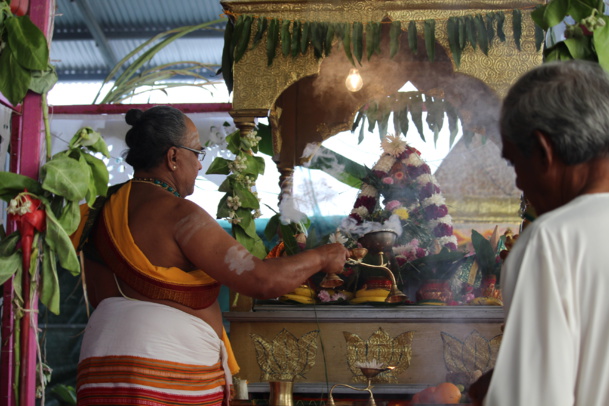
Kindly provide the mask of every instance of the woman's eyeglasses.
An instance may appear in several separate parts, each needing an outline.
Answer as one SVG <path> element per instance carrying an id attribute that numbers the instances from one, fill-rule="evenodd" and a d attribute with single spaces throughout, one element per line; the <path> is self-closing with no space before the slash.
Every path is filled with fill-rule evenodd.
<path id="1" fill-rule="evenodd" d="M 176 147 L 182 148 L 194 152 L 197 157 L 199 161 L 203 161 L 206 155 L 206 148 L 201 148 L 203 149 L 199 150 L 184 146 L 180 145 L 176 145 Z"/>

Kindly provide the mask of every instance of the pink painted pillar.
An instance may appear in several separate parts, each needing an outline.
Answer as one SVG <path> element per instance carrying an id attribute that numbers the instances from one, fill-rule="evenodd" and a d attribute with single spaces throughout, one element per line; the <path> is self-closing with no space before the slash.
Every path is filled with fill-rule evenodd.
<path id="1" fill-rule="evenodd" d="M 2 329 L 2 359 L 0 384 L 0 406 L 12 406 L 16 404 L 15 394 L 13 388 L 15 381 L 13 365 L 16 361 L 21 363 L 19 401 L 19 406 L 35 406 L 37 348 L 38 308 L 38 296 L 30 297 L 29 290 L 30 282 L 29 273 L 24 271 L 23 287 L 26 312 L 21 322 L 21 353 L 20 360 L 16 360 L 13 350 L 14 340 L 14 309 L 12 303 L 12 280 L 6 283 L 4 287 L 4 293 Z M 41 162 L 41 148 L 43 144 L 42 99 L 40 95 L 29 92 L 24 100 L 18 113 L 14 114 L 12 122 L 11 153 L 11 171 L 37 179 Z M 28 14 L 31 19 L 42 31 L 49 38 L 52 32 L 55 9 L 55 0 L 30 0 Z M 9 224 L 9 231 L 15 230 L 14 224 Z"/>

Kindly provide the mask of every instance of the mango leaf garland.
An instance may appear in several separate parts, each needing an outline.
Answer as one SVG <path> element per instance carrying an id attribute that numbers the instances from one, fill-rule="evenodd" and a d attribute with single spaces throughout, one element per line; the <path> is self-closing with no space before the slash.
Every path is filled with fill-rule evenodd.
<path id="1" fill-rule="evenodd" d="M 409 47 L 414 54 L 417 54 L 418 50 L 417 46 L 418 42 L 417 35 L 417 26 L 415 21 L 410 21 L 408 27 L 408 41 Z"/>
<path id="2" fill-rule="evenodd" d="M 390 58 L 393 58 L 397 53 L 400 47 L 400 40 L 402 31 L 401 29 L 401 25 L 400 21 L 393 21 L 390 26 Z"/>
<path id="3" fill-rule="evenodd" d="M 514 40 L 516 47 L 520 52 L 521 49 L 522 24 L 522 14 L 520 10 L 516 9 L 514 10 L 513 11 L 513 22 Z"/>
<path id="4" fill-rule="evenodd" d="M 433 62 L 435 58 L 435 20 L 430 19 L 424 22 L 424 31 L 425 43 L 428 57 L 429 61 Z"/>
<path id="5" fill-rule="evenodd" d="M 233 91 L 232 64 L 239 61 L 248 50 L 254 50 L 266 34 L 267 67 L 272 64 L 280 44 L 282 56 L 297 57 L 299 52 L 304 55 L 311 46 L 317 59 L 330 55 L 334 41 L 338 37 L 347 58 L 355 66 L 356 60 L 360 65 L 363 57 L 370 60 L 374 54 L 381 54 L 381 25 L 385 22 L 371 21 L 365 23 L 357 21 L 351 22 L 295 21 L 239 15 L 234 24 L 228 21 L 225 31 L 225 40 L 221 72 L 223 72 L 229 91 Z M 457 68 L 460 64 L 461 53 L 469 42 L 474 51 L 479 47 L 487 55 L 495 37 L 504 43 L 505 39 L 504 26 L 505 16 L 502 11 L 481 14 L 449 17 L 446 28 L 448 33 L 450 49 Z M 389 29 L 389 55 L 392 59 L 399 51 L 403 29 L 405 32 L 411 53 L 418 54 L 418 34 L 417 21 L 391 21 Z M 435 59 L 435 40 L 436 20 L 430 19 L 422 21 L 424 42 L 430 62 Z M 515 45 L 520 49 L 522 16 L 520 10 L 513 10 L 513 29 Z M 537 45 L 541 34 L 537 32 Z M 541 15 L 539 10 L 533 14 Z"/>

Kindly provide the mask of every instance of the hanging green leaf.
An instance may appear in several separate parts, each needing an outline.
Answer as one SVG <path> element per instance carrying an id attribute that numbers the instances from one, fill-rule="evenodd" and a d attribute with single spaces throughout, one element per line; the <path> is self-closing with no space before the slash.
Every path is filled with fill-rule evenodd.
<path id="1" fill-rule="evenodd" d="M 542 45 L 544 42 L 545 37 L 545 33 L 544 30 L 539 27 L 540 26 L 535 25 L 535 43 L 536 49 L 537 51 L 541 50 Z"/>
<path id="2" fill-rule="evenodd" d="M 342 37 L 343 47 L 345 54 L 353 66 L 355 66 L 355 63 L 352 56 L 351 47 L 351 24 L 349 23 L 343 23 L 343 33 Z"/>
<path id="3" fill-rule="evenodd" d="M 252 16 L 246 15 L 243 19 L 242 29 L 239 34 L 241 38 L 239 38 L 236 46 L 234 59 L 235 63 L 239 62 L 244 54 L 247 48 L 249 41 L 251 33 L 251 28 L 253 20 Z"/>
<path id="4" fill-rule="evenodd" d="M 425 43 L 429 61 L 434 63 L 435 55 L 435 20 L 429 19 L 424 21 L 424 31 Z"/>
<path id="5" fill-rule="evenodd" d="M 400 47 L 400 40 L 402 31 L 401 28 L 401 21 L 393 21 L 390 26 L 390 57 L 391 59 L 395 56 L 398 51 Z"/>
<path id="6" fill-rule="evenodd" d="M 412 120 L 416 127 L 422 140 L 426 142 L 424 134 L 422 117 L 423 107 L 423 102 L 420 94 L 414 94 L 410 99 L 408 105 L 408 109 L 410 112 Z"/>
<path id="7" fill-rule="evenodd" d="M 276 54 L 277 43 L 279 39 L 279 20 L 275 18 L 270 21 L 269 26 L 267 32 L 267 43 L 266 47 L 267 55 L 267 66 L 271 66 L 273 62 L 274 58 Z"/>
<path id="8" fill-rule="evenodd" d="M 315 56 L 317 60 L 323 56 L 323 46 L 325 39 L 325 34 L 323 26 L 324 23 L 318 22 L 312 22 L 310 26 L 311 43 L 312 43 Z"/>
<path id="9" fill-rule="evenodd" d="M 366 26 L 366 50 L 367 58 L 369 61 L 371 57 L 374 52 L 374 22 L 369 22 Z"/>
<path id="10" fill-rule="evenodd" d="M 496 30 L 497 36 L 501 42 L 505 42 L 506 39 L 504 31 L 505 14 L 501 11 L 497 12 L 496 13 L 497 28 Z"/>
<path id="11" fill-rule="evenodd" d="M 40 293 L 40 301 L 53 313 L 57 315 L 60 313 L 60 287 L 56 267 L 57 261 L 55 253 L 52 249 L 45 244 L 45 252 L 42 258 Z"/>
<path id="12" fill-rule="evenodd" d="M 16 62 L 25 69 L 32 70 L 45 70 L 49 62 L 49 51 L 46 38 L 40 29 L 31 21 L 29 16 L 7 18 L 4 22 L 6 28 L 4 31 L 6 38 L 6 45 L 9 47 L 3 47 L 3 51 L 10 50 Z"/>
<path id="13" fill-rule="evenodd" d="M 286 57 L 290 55 L 291 49 L 291 36 L 290 32 L 291 22 L 290 20 L 283 20 L 281 26 L 281 47 L 283 56 Z"/>
<path id="14" fill-rule="evenodd" d="M 378 122 L 379 126 L 379 131 L 380 139 L 382 140 L 387 136 L 389 117 L 391 112 L 389 111 L 385 111 L 387 112 L 383 112 Z"/>
<path id="15" fill-rule="evenodd" d="M 444 111 L 441 99 L 437 99 L 433 97 L 426 96 L 425 104 L 427 111 L 426 121 L 430 130 L 434 133 L 434 146 L 437 146 L 437 140 L 441 129 L 443 124 L 444 116 Z"/>
<path id="16" fill-rule="evenodd" d="M 494 24 L 495 18 L 495 13 L 491 12 L 485 15 L 485 22 L 487 37 L 487 41 L 489 45 L 489 47 L 491 46 L 495 36 Z"/>
<path id="17" fill-rule="evenodd" d="M 257 19 L 257 29 L 252 42 L 251 49 L 255 49 L 261 40 L 268 27 L 268 19 L 263 17 Z"/>
<path id="18" fill-rule="evenodd" d="M 361 127 L 360 125 L 360 130 L 358 138 L 358 145 L 361 144 L 364 138 L 364 123 L 363 121 Z"/>
<path id="19" fill-rule="evenodd" d="M 399 118 L 400 126 L 401 133 L 406 137 L 409 128 L 408 107 L 407 105 L 406 107 L 397 113 Z M 400 134 L 395 134 L 398 135 Z"/>
<path id="20" fill-rule="evenodd" d="M 357 21 L 353 23 L 352 36 L 353 50 L 353 54 L 356 60 L 361 66 L 361 62 L 363 55 L 363 23 Z"/>
<path id="21" fill-rule="evenodd" d="M 381 44 L 381 24 L 380 22 L 376 22 L 373 27 L 374 31 L 373 42 L 374 47 L 374 51 L 377 55 L 381 53 L 380 42 Z"/>
<path id="22" fill-rule="evenodd" d="M 378 120 L 378 104 L 375 102 L 371 103 L 370 103 L 366 112 L 366 116 L 368 120 L 368 130 L 369 132 L 373 132 L 375 127 Z"/>
<path id="23" fill-rule="evenodd" d="M 514 9 L 513 12 L 513 34 L 516 47 L 520 52 L 521 49 L 522 24 L 522 14 L 520 10 L 518 9 Z"/>
<path id="24" fill-rule="evenodd" d="M 300 41 L 300 51 L 302 55 L 306 54 L 310 37 L 311 24 L 309 22 L 305 22 L 302 26 Z"/>
<path id="25" fill-rule="evenodd" d="M 363 110 L 359 110 L 353 123 L 351 129 L 352 134 L 359 126 L 363 117 L 364 117 L 364 113 Z"/>
<path id="26" fill-rule="evenodd" d="M 476 25 L 474 21 L 474 18 L 470 15 L 469 15 L 465 17 L 466 27 L 466 36 L 468 41 L 474 50 L 476 50 L 477 46 L 477 40 Z"/>
<path id="27" fill-rule="evenodd" d="M 458 34 L 458 39 L 459 47 L 461 51 L 465 48 L 467 44 L 466 29 L 466 22 L 464 17 L 456 17 L 456 22 Z"/>
<path id="28" fill-rule="evenodd" d="M 327 23 L 327 29 L 325 34 L 324 47 L 324 52 L 325 56 L 326 56 L 330 55 L 335 35 L 336 34 L 337 24 L 333 23 Z"/>
<path id="29" fill-rule="evenodd" d="M 298 54 L 300 43 L 301 32 L 301 28 L 302 24 L 300 20 L 295 20 L 292 28 L 291 49 L 291 53 L 292 57 L 296 57 Z"/>
<path id="30" fill-rule="evenodd" d="M 241 39 L 241 33 L 243 29 L 246 17 L 246 15 L 239 15 L 234 25 L 234 31 L 231 37 L 230 49 L 234 60 L 235 53 L 237 46 Z"/>
<path id="31" fill-rule="evenodd" d="M 26 70 L 14 60 L 12 53 L 5 50 L 4 52 L 0 52 L 0 70 L 3 74 L 0 74 L 0 92 L 15 106 L 23 101 L 27 93 L 31 79 L 30 72 Z"/>
<path id="32" fill-rule="evenodd" d="M 451 149 L 458 134 L 458 115 L 456 110 L 451 103 L 445 101 L 445 110 L 447 118 L 450 135 L 449 142 L 449 147 Z"/>
<path id="33" fill-rule="evenodd" d="M 455 17 L 449 17 L 447 21 L 447 31 L 449 46 L 452 53 L 453 59 L 457 68 L 460 68 L 461 52 L 462 49 L 459 44 L 459 27 L 458 29 L 459 20 Z"/>
<path id="34" fill-rule="evenodd" d="M 486 29 L 482 15 L 477 14 L 474 19 L 476 28 L 476 32 L 478 44 L 482 52 L 486 55 L 488 55 L 488 51 L 489 47 Z"/>
<path id="35" fill-rule="evenodd" d="M 399 112 L 397 111 L 393 111 L 392 119 L 393 123 L 393 134 L 397 136 L 398 136 L 402 133 L 401 129 L 399 117 Z"/>
<path id="36" fill-rule="evenodd" d="M 418 39 L 416 22 L 414 21 L 410 21 L 408 27 L 407 34 L 408 32 L 408 41 L 409 47 L 414 54 L 417 54 L 418 50 L 417 48 L 418 43 Z"/>

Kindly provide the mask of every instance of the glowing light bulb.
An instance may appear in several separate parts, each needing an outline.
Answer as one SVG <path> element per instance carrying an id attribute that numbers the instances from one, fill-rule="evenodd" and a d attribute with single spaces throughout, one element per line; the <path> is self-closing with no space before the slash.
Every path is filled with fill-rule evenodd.
<path id="1" fill-rule="evenodd" d="M 349 73 L 345 81 L 345 85 L 348 90 L 352 92 L 356 92 L 360 90 L 361 89 L 363 85 L 363 81 L 357 69 L 353 68 L 351 68 Z"/>

